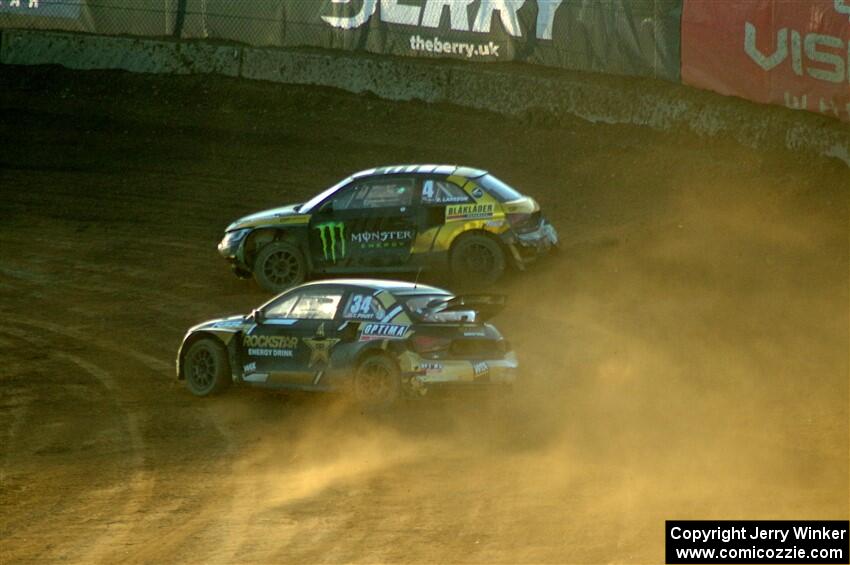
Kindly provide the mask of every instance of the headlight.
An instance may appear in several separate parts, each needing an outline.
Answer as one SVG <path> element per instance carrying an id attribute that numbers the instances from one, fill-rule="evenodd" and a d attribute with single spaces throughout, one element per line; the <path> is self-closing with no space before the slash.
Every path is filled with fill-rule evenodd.
<path id="1" fill-rule="evenodd" d="M 234 257 L 238 248 L 240 243 L 251 230 L 250 227 L 246 229 L 239 229 L 227 232 L 218 246 L 218 250 L 221 255 L 226 258 L 230 258 Z"/>
<path id="2" fill-rule="evenodd" d="M 226 233 L 224 238 L 221 243 L 222 247 L 231 247 L 236 245 L 251 231 L 250 227 L 245 229 L 239 229 L 232 231 Z"/>

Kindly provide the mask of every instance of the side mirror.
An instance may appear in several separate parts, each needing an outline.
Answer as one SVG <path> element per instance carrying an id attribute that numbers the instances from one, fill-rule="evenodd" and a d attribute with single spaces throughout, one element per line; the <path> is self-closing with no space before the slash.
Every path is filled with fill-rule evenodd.
<path id="1" fill-rule="evenodd" d="M 264 312 L 260 309 L 254 309 L 252 312 L 250 317 L 253 322 L 257 324 L 262 324 L 265 320 Z"/>

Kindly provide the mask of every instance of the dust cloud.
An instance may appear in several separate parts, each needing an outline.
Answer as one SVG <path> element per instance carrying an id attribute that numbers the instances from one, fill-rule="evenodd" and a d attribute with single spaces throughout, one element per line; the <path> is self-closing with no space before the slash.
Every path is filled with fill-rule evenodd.
<path id="1" fill-rule="evenodd" d="M 234 497 L 237 522 L 276 524 L 281 514 L 295 519 L 287 536 L 277 530 L 254 548 L 258 553 L 326 561 L 370 559 L 379 553 L 386 561 L 648 562 L 662 554 L 664 519 L 838 518 L 847 513 L 848 471 L 847 199 L 836 189 L 821 190 L 793 178 L 767 183 L 721 175 L 714 179 L 693 179 L 685 169 L 673 177 L 666 199 L 628 225 L 585 232 L 582 244 L 566 245 L 559 255 L 529 275 L 509 279 L 510 308 L 495 321 L 520 353 L 524 376 L 509 404 L 487 399 L 431 400 L 383 417 L 364 415 L 343 401 L 311 402 L 305 419 L 277 421 L 256 430 L 258 442 L 242 454 L 232 473 L 247 495 Z M 354 555 L 328 537 L 345 536 L 349 526 L 365 537 L 355 545 L 369 548 L 370 528 L 384 544 Z M 242 539 L 240 558 L 252 559 Z"/>
<path id="2" fill-rule="evenodd" d="M 720 139 L 571 120 L 537 123 L 442 105 L 391 102 L 324 89 L 252 83 L 205 76 L 175 77 L 9 67 L 0 77 L 0 138 L 16 151 L 0 156 L 3 228 L 0 233 L 0 306 L 16 326 L 0 330 L 5 408 L 0 415 L 0 533 L 0 553 L 21 562 L 353 562 L 576 563 L 662 561 L 664 519 L 846 519 L 850 505 L 848 439 L 849 264 L 848 169 L 828 159 L 800 159 L 785 151 L 748 149 Z M 518 353 L 523 373 L 512 398 L 425 399 L 384 414 L 363 414 L 345 399 L 234 388 L 218 398 L 194 399 L 173 376 L 174 353 L 186 328 L 204 319 L 248 311 L 269 297 L 229 273 L 214 248 L 224 226 L 240 215 L 306 198 L 355 170 L 406 162 L 460 163 L 485 168 L 536 198 L 559 231 L 564 246 L 558 255 L 508 279 L 496 290 L 509 294 L 508 307 L 494 321 Z M 773 119 L 790 119 L 771 110 L 746 109 Z"/>

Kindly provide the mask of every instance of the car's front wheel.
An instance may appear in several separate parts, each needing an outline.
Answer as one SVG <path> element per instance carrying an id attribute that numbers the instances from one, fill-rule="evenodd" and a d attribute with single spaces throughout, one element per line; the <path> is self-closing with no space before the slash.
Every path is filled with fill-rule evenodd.
<path id="1" fill-rule="evenodd" d="M 484 286 L 493 284 L 501 277 L 505 269 L 506 261 L 502 248 L 499 243 L 485 235 L 472 233 L 474 234 L 462 235 L 454 245 L 450 256 L 452 276 L 457 283 L 479 286 Z"/>
<path id="2" fill-rule="evenodd" d="M 202 338 L 192 344 L 184 355 L 184 375 L 187 388 L 195 395 L 203 397 L 221 392 L 231 384 L 232 380 L 227 353 L 222 343 L 213 338 Z"/>
<path id="3" fill-rule="evenodd" d="M 266 290 L 276 294 L 301 283 L 305 280 L 307 273 L 305 257 L 298 247 L 289 243 L 278 241 L 266 245 L 257 255 L 254 265 L 254 277 L 258 284 Z"/>
<path id="4" fill-rule="evenodd" d="M 367 409 L 387 409 L 398 400 L 401 394 L 401 386 L 400 371 L 396 363 L 392 359 L 382 355 L 372 355 L 363 360 L 358 367 L 354 377 L 354 394 L 357 401 Z"/>

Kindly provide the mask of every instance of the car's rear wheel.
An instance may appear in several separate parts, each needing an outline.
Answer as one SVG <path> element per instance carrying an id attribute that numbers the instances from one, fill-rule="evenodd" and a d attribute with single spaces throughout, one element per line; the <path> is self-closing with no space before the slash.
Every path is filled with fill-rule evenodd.
<path id="1" fill-rule="evenodd" d="M 506 262 L 502 247 L 490 237 L 479 234 L 469 234 L 460 237 L 452 249 L 450 260 L 453 280 L 458 283 L 484 286 L 495 283 L 504 273 Z"/>
<path id="2" fill-rule="evenodd" d="M 369 409 L 385 409 L 397 402 L 401 394 L 401 382 L 399 368 L 393 360 L 383 355 L 371 355 L 360 363 L 354 377 L 354 396 L 361 405 Z"/>
<path id="3" fill-rule="evenodd" d="M 299 284 L 305 280 L 307 272 L 306 261 L 302 252 L 293 244 L 278 241 L 269 244 L 262 248 L 255 259 L 254 268 L 254 277 L 258 284 L 264 289 L 274 293 L 278 293 Z"/>
<path id="4" fill-rule="evenodd" d="M 222 343 L 213 338 L 202 338 L 191 345 L 184 356 L 184 375 L 187 388 L 195 395 L 203 397 L 221 392 L 231 384 L 232 380 L 227 353 Z"/>

